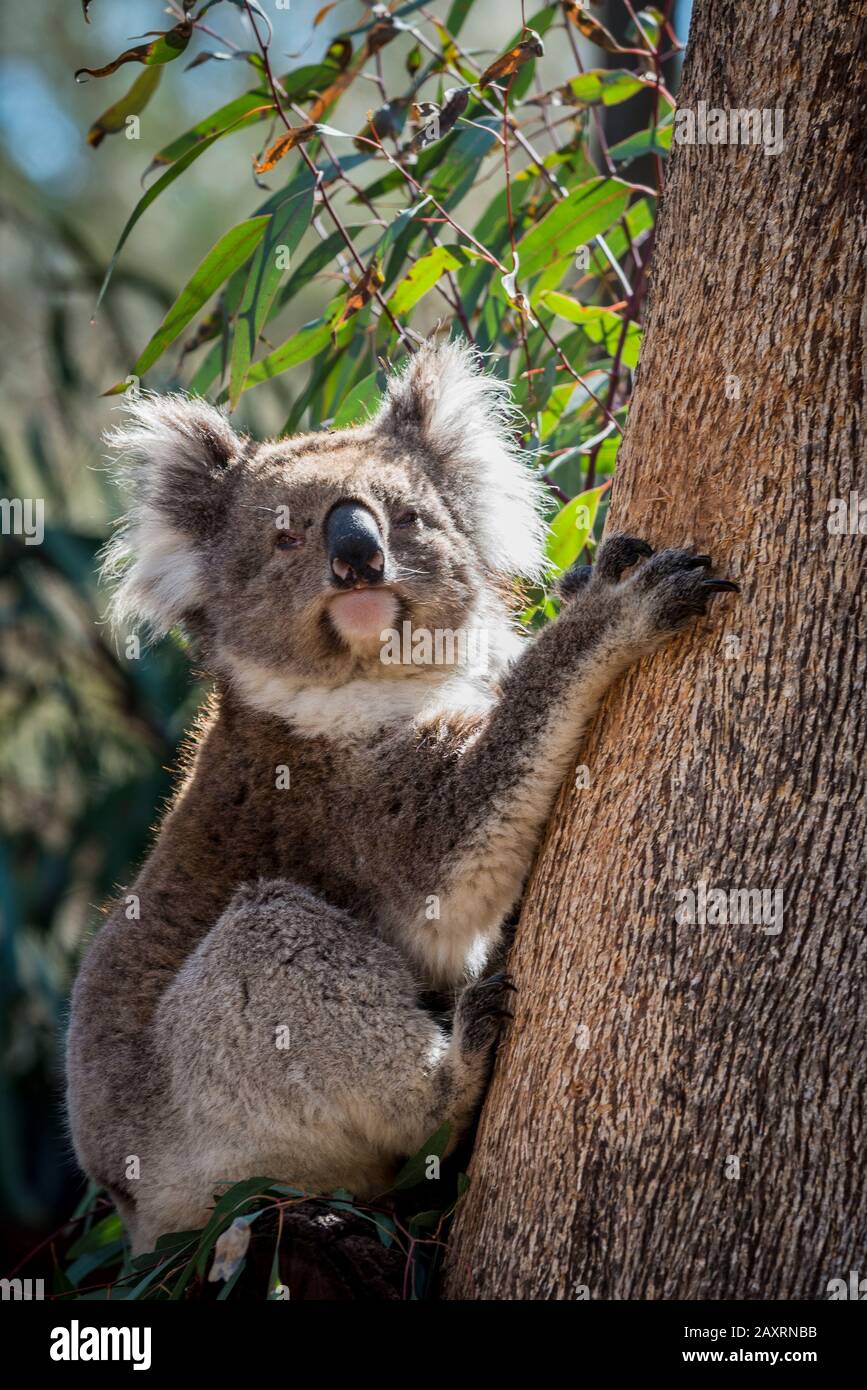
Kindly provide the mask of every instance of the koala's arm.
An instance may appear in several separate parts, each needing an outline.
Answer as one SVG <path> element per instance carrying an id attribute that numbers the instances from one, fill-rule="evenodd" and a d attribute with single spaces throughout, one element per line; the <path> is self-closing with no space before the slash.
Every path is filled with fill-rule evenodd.
<path id="1" fill-rule="evenodd" d="M 412 871 L 405 874 L 398 910 L 413 953 L 441 979 L 455 972 L 459 960 L 471 960 L 475 941 L 495 934 L 518 897 L 558 790 L 570 771 L 582 737 L 604 691 L 627 666 L 671 636 L 693 616 L 702 613 L 714 592 L 737 587 L 729 581 L 706 577 L 709 558 L 684 549 L 659 552 L 622 581 L 623 570 L 650 551 L 644 542 L 614 536 L 601 548 L 597 565 L 555 622 L 520 656 L 506 679 L 501 698 L 468 750 L 440 775 L 440 785 L 429 789 L 429 812 L 417 811 L 428 882 Z M 432 920 L 426 903 L 435 894 L 438 916 Z"/>

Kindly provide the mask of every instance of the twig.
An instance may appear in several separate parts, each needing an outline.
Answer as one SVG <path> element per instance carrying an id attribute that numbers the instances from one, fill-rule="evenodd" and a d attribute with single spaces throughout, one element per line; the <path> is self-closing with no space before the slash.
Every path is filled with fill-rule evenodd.
<path id="1" fill-rule="evenodd" d="M 340 217 L 332 205 L 325 188 L 322 174 L 302 144 L 298 146 L 301 155 L 315 179 L 315 186 L 320 198 L 350 254 L 363 275 L 367 269 Z M 262 57 L 267 79 L 277 113 L 288 131 L 294 130 L 284 111 L 270 62 L 269 44 L 262 39 L 255 21 L 255 14 L 248 0 L 244 0 L 246 12 L 250 20 Z M 406 331 L 398 322 L 384 298 L 377 288 L 373 296 L 381 309 L 410 353 L 415 352 L 415 347 Z"/>

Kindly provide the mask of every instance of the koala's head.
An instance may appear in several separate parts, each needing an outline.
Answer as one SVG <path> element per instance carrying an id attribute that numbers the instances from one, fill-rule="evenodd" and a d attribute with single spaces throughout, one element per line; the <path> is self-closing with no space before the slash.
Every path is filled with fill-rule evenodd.
<path id="1" fill-rule="evenodd" d="M 199 638 L 210 665 L 229 676 L 254 670 L 259 678 L 334 685 L 377 667 L 385 629 L 457 629 L 500 604 L 504 587 L 517 576 L 539 577 L 544 540 L 535 478 L 513 449 L 507 388 L 483 372 L 470 349 L 451 344 L 421 349 L 391 381 L 379 413 L 361 427 L 257 443 L 234 432 L 221 412 L 202 400 L 146 396 L 130 403 L 128 419 L 109 439 L 130 466 L 123 475 L 132 482 L 134 505 L 109 550 L 108 571 L 118 580 L 113 612 L 120 621 L 144 622 L 156 634 L 180 623 Z"/>

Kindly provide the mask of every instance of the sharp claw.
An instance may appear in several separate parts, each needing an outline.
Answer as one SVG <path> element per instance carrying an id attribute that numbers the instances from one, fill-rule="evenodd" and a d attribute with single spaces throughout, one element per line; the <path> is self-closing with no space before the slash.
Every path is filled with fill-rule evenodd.
<path id="1" fill-rule="evenodd" d="M 712 561 L 710 556 L 705 554 L 699 554 L 691 557 L 687 562 L 688 568 L 694 568 L 702 566 L 707 566 L 711 565 Z"/>
<path id="2" fill-rule="evenodd" d="M 724 579 L 707 579 L 702 582 L 702 587 L 715 591 L 723 591 L 740 592 L 740 586 L 736 582 Z"/>
<path id="3" fill-rule="evenodd" d="M 637 539 L 633 541 L 633 546 L 637 554 L 646 557 L 652 556 L 654 552 L 652 547 L 645 541 Z"/>

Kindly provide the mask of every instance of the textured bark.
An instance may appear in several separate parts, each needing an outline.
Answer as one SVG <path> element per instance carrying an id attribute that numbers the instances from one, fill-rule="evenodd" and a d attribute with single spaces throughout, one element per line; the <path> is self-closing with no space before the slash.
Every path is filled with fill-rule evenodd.
<path id="1" fill-rule="evenodd" d="M 743 585 L 742 600 L 722 599 L 711 618 L 628 675 L 611 694 L 588 741 L 589 789 L 564 788 L 528 890 L 511 964 L 519 986 L 515 1022 L 500 1054 L 473 1155 L 470 1192 L 454 1229 L 446 1278 L 446 1296 L 519 1299 L 814 1299 L 826 1297 L 830 1278 L 867 1277 L 864 1086 L 865 760 L 863 605 L 867 536 L 829 534 L 829 501 L 867 487 L 863 462 L 865 229 L 862 96 L 867 87 L 864 6 L 793 0 L 697 0 L 680 105 L 785 109 L 785 148 L 775 157 L 755 147 L 675 147 L 655 257 L 650 321 L 632 417 L 621 455 L 609 523 L 660 544 L 695 543 Z M 749 925 L 676 925 L 676 893 L 701 881 L 716 887 L 782 890 L 785 913 L 778 936 Z M 726 374 L 740 377 L 740 400 L 726 398 Z"/>

